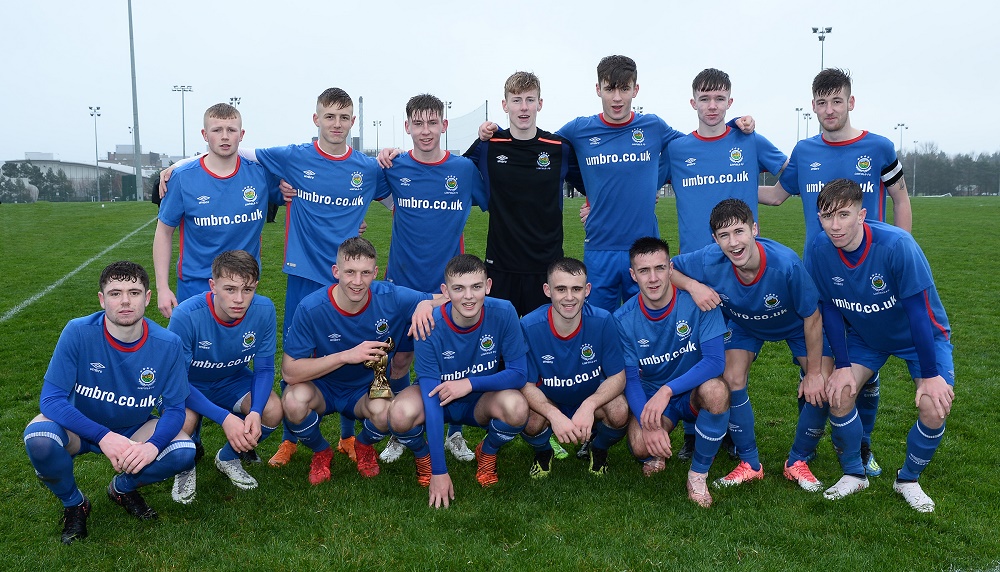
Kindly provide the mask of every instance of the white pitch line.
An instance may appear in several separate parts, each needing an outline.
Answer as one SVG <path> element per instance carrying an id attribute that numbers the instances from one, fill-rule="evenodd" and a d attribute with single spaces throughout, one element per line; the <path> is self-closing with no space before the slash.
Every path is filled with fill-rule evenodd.
<path id="1" fill-rule="evenodd" d="M 15 316 L 27 307 L 45 295 L 61 285 L 66 281 L 81 271 L 96 260 L 103 256 L 157 220 L 155 217 L 149 221 L 128 234 L 117 242 L 83 263 L 72 271 L 44 289 L 15 306 L 0 317 L 0 323 L 5 322 Z"/>

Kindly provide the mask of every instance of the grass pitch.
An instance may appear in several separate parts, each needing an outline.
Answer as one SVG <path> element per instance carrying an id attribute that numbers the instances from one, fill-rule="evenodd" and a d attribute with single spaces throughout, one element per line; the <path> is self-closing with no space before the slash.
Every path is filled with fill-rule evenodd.
<path id="1" fill-rule="evenodd" d="M 89 454 L 76 460 L 77 482 L 94 503 L 89 538 L 66 547 L 59 544 L 61 506 L 34 477 L 20 438 L 25 424 L 36 414 L 42 378 L 61 328 L 69 319 L 97 311 L 97 274 L 109 261 L 128 258 L 151 270 L 151 224 L 15 314 L 10 311 L 155 217 L 152 205 L 132 203 L 1 205 L 0 214 L 0 317 L 0 412 L 0 537 L 5 569 L 241 570 L 366 569 L 607 570 L 684 569 L 819 570 L 995 570 L 1000 559 L 996 530 L 1000 520 L 997 431 L 999 342 L 997 281 L 988 265 L 995 257 L 980 237 L 1000 219 L 1000 200 L 993 198 L 914 198 L 915 236 L 927 255 L 952 324 L 957 378 L 955 404 L 942 445 L 920 482 L 938 505 L 933 515 L 915 513 L 891 491 L 892 476 L 903 460 L 906 433 L 914 420 L 913 389 L 902 362 L 893 358 L 883 371 L 882 399 L 873 448 L 885 471 L 868 490 L 835 503 L 803 491 L 780 476 L 796 422 L 796 371 L 783 344 L 766 344 L 750 375 L 758 442 L 767 477 L 763 482 L 713 493 L 717 502 L 709 511 L 698 508 L 685 496 L 686 463 L 670 460 L 664 472 L 646 480 L 624 446 L 611 450 L 609 475 L 593 479 L 575 458 L 555 462 L 551 477 L 539 483 L 527 478 L 533 452 L 518 439 L 499 455 L 500 484 L 484 491 L 474 482 L 475 466 L 448 459 L 458 498 L 449 510 L 429 510 L 426 490 L 416 486 L 411 453 L 384 467 L 378 479 L 362 479 L 345 456 L 335 456 L 332 481 L 313 488 L 306 482 L 310 453 L 301 450 L 285 468 L 248 467 L 262 485 L 255 491 L 238 491 L 207 461 L 200 462 L 197 500 L 187 507 L 172 502 L 167 481 L 142 490 L 160 514 L 159 522 L 139 523 L 106 500 L 103 490 L 113 473 L 104 458 Z M 800 203 L 794 200 L 779 208 L 761 207 L 761 233 L 801 251 L 803 227 Z M 279 222 L 265 227 L 261 290 L 283 309 L 284 277 L 280 274 L 284 225 Z M 390 236 L 388 212 L 378 204 L 369 211 L 367 235 L 380 251 L 382 270 Z M 566 254 L 583 256 L 577 199 L 565 202 Z M 811 468 L 823 482 L 832 482 L 841 474 L 828 438 Z M 466 231 L 467 251 L 483 255 L 487 215 L 474 211 Z M 663 198 L 657 208 L 664 237 L 676 245 L 674 201 Z M 207 422 L 203 438 L 210 455 L 224 443 L 221 429 Z M 723 455 L 717 459 L 709 478 L 721 477 L 736 464 Z M 276 450 L 279 434 L 260 447 L 265 460 Z M 334 440 L 339 427 L 335 419 L 325 422 L 323 431 Z M 146 314 L 165 325 L 153 301 Z M 483 432 L 467 428 L 466 436 L 473 445 Z"/>

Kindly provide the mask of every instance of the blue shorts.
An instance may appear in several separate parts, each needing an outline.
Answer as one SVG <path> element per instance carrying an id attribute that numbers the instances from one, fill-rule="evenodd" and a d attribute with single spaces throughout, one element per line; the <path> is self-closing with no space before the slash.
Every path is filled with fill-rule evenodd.
<path id="1" fill-rule="evenodd" d="M 81 436 L 80 438 L 81 444 L 80 449 L 76 455 L 80 455 L 88 453 L 92 453 L 103 454 L 103 453 L 98 443 L 87 440 Z M 142 427 L 152 419 L 158 419 L 156 415 L 151 415 L 146 421 L 129 427 L 124 428 L 110 429 L 114 432 L 124 436 L 130 438 Z"/>
<path id="2" fill-rule="evenodd" d="M 758 355 L 764 344 L 767 340 L 760 339 L 749 333 L 738 323 L 732 321 L 727 321 L 728 332 L 724 336 L 725 350 L 735 349 L 744 350 Z M 803 331 L 803 333 L 784 340 L 791 352 L 793 358 L 807 357 L 807 350 Z M 823 355 L 833 356 L 824 337 L 824 348 Z"/>
<path id="3" fill-rule="evenodd" d="M 246 396 L 250 394 L 253 386 L 253 373 L 248 367 L 224 379 L 211 382 L 198 382 L 192 381 L 191 384 L 204 394 L 207 399 L 217 406 L 233 413 L 241 415 L 240 404 Z"/>
<path id="4" fill-rule="evenodd" d="M 462 398 L 452 401 L 448 405 L 443 407 L 444 421 L 447 423 L 458 423 L 465 425 L 480 427 L 484 427 L 475 418 L 475 408 L 484 393 L 480 392 L 473 392 Z"/>
<path id="5" fill-rule="evenodd" d="M 689 391 L 679 395 L 673 395 L 662 415 L 667 418 L 672 422 L 672 427 L 676 427 L 681 419 L 687 423 L 695 423 L 699 412 L 693 408 L 691 404 L 691 397 L 694 391 Z M 651 399 L 657 388 L 647 387 L 645 384 L 643 387 L 647 400 Z M 637 419 L 641 414 L 641 412 L 635 415 Z"/>
<path id="6" fill-rule="evenodd" d="M 287 278 L 286 288 L 285 309 L 282 327 L 283 334 L 287 336 L 290 327 L 297 307 L 303 298 L 315 291 L 325 287 L 336 282 L 331 273 L 329 284 L 322 284 L 302 277 L 289 274 Z"/>
<path id="7" fill-rule="evenodd" d="M 414 343 L 414 339 L 410 336 L 404 336 L 400 339 L 395 341 L 396 347 L 395 352 L 400 353 L 414 352 L 415 347 Z"/>
<path id="8" fill-rule="evenodd" d="M 638 286 L 631 277 L 628 251 L 606 251 L 598 250 L 590 251 L 585 249 L 583 261 L 588 271 L 588 278 L 592 285 L 592 290 L 587 300 L 591 305 L 602 308 L 613 313 L 622 303 L 638 293 Z"/>
<path id="9" fill-rule="evenodd" d="M 345 387 L 344 385 L 313 381 L 312 383 L 323 396 L 326 406 L 321 416 L 336 412 L 349 419 L 357 421 L 359 418 L 355 416 L 354 410 L 357 403 L 368 394 L 370 386 L 352 387 Z"/>
<path id="10" fill-rule="evenodd" d="M 894 355 L 906 362 L 909 373 L 913 379 L 922 377 L 920 370 L 919 359 L 915 348 L 908 348 L 902 351 L 889 353 L 871 348 L 853 331 L 849 329 L 847 337 L 847 347 L 851 362 L 864 366 L 874 372 L 878 372 L 888 359 L 889 355 Z M 935 339 L 934 347 L 935 353 L 935 361 L 938 372 L 950 386 L 954 386 L 955 380 L 953 357 L 953 345 L 945 340 Z"/>
<path id="11" fill-rule="evenodd" d="M 208 279 L 186 279 L 182 280 L 178 279 L 177 285 L 176 298 L 179 303 L 210 290 Z"/>

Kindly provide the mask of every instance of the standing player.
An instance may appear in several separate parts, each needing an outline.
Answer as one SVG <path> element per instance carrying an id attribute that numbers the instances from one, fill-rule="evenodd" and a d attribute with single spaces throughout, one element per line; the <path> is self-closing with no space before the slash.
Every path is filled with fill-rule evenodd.
<path id="1" fill-rule="evenodd" d="M 806 263 L 821 295 L 825 331 L 834 354 L 836 366 L 827 385 L 833 436 L 845 475 L 823 495 L 832 500 L 865 489 L 868 484 L 860 458 L 861 429 L 854 403 L 858 391 L 891 354 L 905 360 L 916 387 L 915 400 L 919 417 L 908 433 L 905 460 L 892 487 L 918 512 L 933 512 L 935 503 L 923 492 L 917 480 L 931 460 L 941 440 L 954 397 L 954 370 L 949 323 L 937 292 L 926 257 L 909 233 L 884 223 L 866 220 L 862 187 L 855 180 L 839 179 L 828 182 L 818 196 L 819 218 L 825 234 L 816 237 L 809 246 Z"/>
<path id="2" fill-rule="evenodd" d="M 562 258 L 551 263 L 543 290 L 552 302 L 523 317 L 521 324 L 528 346 L 528 382 L 521 390 L 531 409 L 523 437 L 535 450 L 535 460 L 529 472 L 534 479 L 548 476 L 554 452 L 549 439 L 554 435 L 562 442 L 581 443 L 595 433 L 589 451 L 591 474 L 606 474 L 608 449 L 624 437 L 629 419 L 628 406 L 623 394 L 625 383 L 624 360 L 615 322 L 610 313 L 585 303 L 592 286 L 587 282 L 587 269 L 578 259 Z"/>
<path id="3" fill-rule="evenodd" d="M 707 474 L 726 432 L 729 418 L 729 391 L 721 377 L 725 366 L 723 339 L 726 329 L 720 310 L 716 308 L 706 312 L 699 309 L 687 292 L 677 290 L 670 282 L 671 269 L 667 244 L 658 238 L 645 237 L 635 241 L 629 252 L 632 276 L 641 291 L 614 313 L 625 355 L 626 388 L 625 392 L 633 417 L 628 427 L 629 441 L 633 453 L 644 462 L 643 472 L 648 476 L 664 469 L 664 459 L 671 456 L 669 433 L 680 419 L 695 424 L 696 442 L 687 481 L 688 497 L 702 507 L 710 507 L 713 500 L 707 488 Z"/>
<path id="4" fill-rule="evenodd" d="M 452 155 L 441 147 L 441 136 L 447 129 L 443 102 L 433 95 L 423 94 L 412 97 L 407 103 L 405 127 L 413 142 L 413 151 L 395 158 L 393 165 L 384 171 L 395 204 L 392 226 L 392 239 L 387 263 L 386 280 L 421 292 L 438 291 L 447 261 L 463 251 L 463 231 L 473 203 L 485 208 L 487 201 L 481 176 L 473 162 L 466 158 Z M 414 343 L 412 339 L 405 337 L 398 341 L 398 348 L 391 366 L 393 389 L 398 392 L 409 385 Z M 446 447 L 460 460 L 471 461 L 474 457 L 462 434 L 462 425 L 451 425 Z M 383 460 L 394 461 L 403 450 L 398 446 L 384 453 Z"/>
<path id="5" fill-rule="evenodd" d="M 208 153 L 165 174 L 170 192 L 163 197 L 153 242 L 153 255 L 158 307 L 165 317 L 170 318 L 173 308 L 180 302 L 207 291 L 213 259 L 224 250 L 246 250 L 260 263 L 261 240 L 267 203 L 278 201 L 277 180 L 270 176 L 259 163 L 240 159 L 237 151 L 244 134 L 240 112 L 232 105 L 219 103 L 205 110 L 202 136 L 208 144 Z M 181 235 L 177 271 L 177 295 L 169 288 L 169 268 L 171 259 L 173 234 L 179 226 Z"/>
<path id="6" fill-rule="evenodd" d="M 147 505 L 137 488 L 166 479 L 194 465 L 194 445 L 181 429 L 184 419 L 184 401 L 188 393 L 180 339 L 143 316 L 151 297 L 148 274 L 139 264 L 123 261 L 108 265 L 100 276 L 98 297 L 103 311 L 70 321 L 62 332 L 45 375 L 40 398 L 40 413 L 25 428 L 23 438 L 28 456 L 40 481 L 64 504 L 62 542 L 68 544 L 87 536 L 86 522 L 91 509 L 91 503 L 78 488 L 73 473 L 73 458 L 91 452 L 105 454 L 116 474 L 107 487 L 108 498 L 142 521 L 157 518 L 157 513 Z M 158 409 L 159 419 L 151 413 Z"/>
<path id="7" fill-rule="evenodd" d="M 496 123 L 488 122 L 481 125 L 481 139 L 474 142 L 465 155 L 477 165 L 485 183 L 489 198 L 489 218 L 485 261 L 492 284 L 491 296 L 511 301 L 520 317 L 549 302 L 542 290 L 547 278 L 548 265 L 563 256 L 562 193 L 563 182 L 571 172 L 579 173 L 572 147 L 563 138 L 536 127 L 537 114 L 542 108 L 539 79 L 534 73 L 518 71 L 506 80 L 502 107 L 509 119 L 510 128 L 501 130 Z"/>
<path id="8" fill-rule="evenodd" d="M 725 199 L 713 208 L 710 215 L 710 226 L 715 244 L 673 258 L 672 283 L 688 291 L 691 279 L 710 287 L 720 296 L 729 331 L 725 341 L 725 370 L 723 376 L 730 392 L 729 432 L 735 443 L 741 463 L 731 472 L 713 483 L 718 487 L 736 485 L 763 478 L 764 474 L 759 458 L 754 429 L 754 416 L 747 389 L 749 370 L 765 341 L 785 341 L 795 359 L 806 373 L 797 393 L 806 400 L 796 433 L 795 443 L 785 468 L 785 476 L 819 491 L 820 484 L 810 472 L 804 456 L 796 453 L 799 448 L 814 450 L 826 419 L 825 386 L 826 370 L 821 368 L 823 348 L 822 321 L 818 306 L 818 293 L 802 262 L 794 251 L 772 240 L 756 237 L 757 229 L 752 209 L 740 199 Z M 818 421 L 819 431 L 808 432 Z"/>
<path id="9" fill-rule="evenodd" d="M 681 253 L 690 253 L 714 243 L 708 222 L 713 207 L 726 198 L 740 198 L 751 210 L 753 218 L 752 223 L 757 220 L 758 173 L 764 171 L 778 174 L 787 162 L 787 157 L 770 142 L 756 132 L 748 134 L 725 124 L 726 111 L 732 106 L 730 77 L 724 72 L 710 67 L 699 73 L 692 82 L 693 97 L 690 102 L 698 117 L 698 130 L 672 141 L 668 146 L 669 166 L 668 177 L 672 182 L 676 198 L 677 216 Z"/>
<path id="10" fill-rule="evenodd" d="M 445 421 L 476 425 L 487 430 L 486 438 L 475 448 L 478 465 L 476 479 L 484 488 L 497 483 L 496 456 L 499 448 L 513 439 L 524 429 L 528 416 L 528 405 L 519 391 L 526 383 L 527 348 L 512 305 L 506 301 L 486 297 L 491 286 L 484 263 L 474 255 L 464 254 L 449 260 L 444 272 L 445 283 L 439 286 L 448 302 L 440 309 L 440 317 L 444 323 L 425 339 L 415 341 L 418 385 L 407 388 L 395 398 L 391 407 L 390 422 L 394 435 L 416 455 L 418 484 L 429 487 L 429 506 L 448 506 L 455 497 L 454 487 L 447 471 L 442 440 Z"/>
<path id="11" fill-rule="evenodd" d="M 236 250 L 223 252 L 215 258 L 209 283 L 211 291 L 184 301 L 174 310 L 168 328 L 182 339 L 191 387 L 184 430 L 189 434 L 194 431 L 203 416 L 207 416 L 223 428 L 228 441 L 215 456 L 215 465 L 237 488 L 255 489 L 258 483 L 241 465 L 239 453 L 251 450 L 268 437 L 282 420 L 281 404 L 273 389 L 277 330 L 275 307 L 271 300 L 255 293 L 260 277 L 259 265 L 248 252 Z M 173 500 L 185 504 L 193 502 L 196 492 L 196 474 L 193 468 L 176 476 L 172 492 Z M 254 370 L 247 367 L 252 360 Z"/>
<path id="12" fill-rule="evenodd" d="M 284 343 L 282 373 L 288 385 L 282 399 L 286 424 L 295 436 L 314 452 L 308 479 L 314 486 L 329 479 L 333 450 L 320 431 L 321 417 L 334 412 L 353 421 L 362 420 L 363 430 L 355 444 L 358 471 L 365 477 L 375 477 L 380 471 L 373 446 L 389 432 L 386 416 L 389 400 L 369 398 L 373 372 L 364 362 L 378 361 L 392 351 L 388 339 L 399 340 L 405 336 L 409 322 L 429 316 L 431 308 L 430 296 L 386 282 L 373 282 L 377 272 L 375 248 L 367 239 L 355 237 L 345 241 L 338 250 L 333 273 L 338 282 L 304 297 Z M 417 310 L 423 300 L 426 306 Z"/>
<path id="13" fill-rule="evenodd" d="M 580 117 L 566 124 L 557 133 L 571 144 L 576 154 L 591 209 L 585 223 L 584 262 L 590 270 L 593 287 L 590 302 L 611 312 L 638 291 L 630 277 L 629 248 L 638 237 L 660 235 L 655 208 L 658 189 L 665 183 L 667 144 L 683 135 L 654 115 L 635 114 L 630 107 L 638 91 L 636 64 L 631 58 L 615 55 L 604 57 L 598 65 L 596 92 L 602 101 L 603 113 L 589 117 Z M 744 129 L 752 133 L 752 118 L 740 119 Z"/>
<path id="14" fill-rule="evenodd" d="M 855 105 L 850 76 L 843 69 L 824 69 L 814 78 L 812 86 L 812 108 L 824 130 L 810 139 L 799 141 L 794 148 L 788 165 L 775 187 L 760 187 L 760 203 L 778 205 L 794 193 L 802 198 L 806 232 L 804 257 L 808 255 L 809 247 L 814 237 L 823 233 L 817 214 L 817 196 L 826 183 L 839 178 L 851 179 L 861 186 L 864 198 L 863 204 L 869 220 L 886 222 L 886 193 L 892 198 L 894 225 L 908 232 L 912 229 L 912 213 L 902 168 L 891 141 L 884 137 L 852 127 L 849 116 Z M 866 474 L 879 477 L 882 471 L 870 449 L 880 393 L 877 373 L 862 390 L 857 404 L 864 428 L 862 451 Z"/>

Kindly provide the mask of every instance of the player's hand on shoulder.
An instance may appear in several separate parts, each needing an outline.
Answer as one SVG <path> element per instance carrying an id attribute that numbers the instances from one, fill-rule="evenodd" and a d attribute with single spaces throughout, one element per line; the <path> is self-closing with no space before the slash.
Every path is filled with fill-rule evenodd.
<path id="1" fill-rule="evenodd" d="M 442 406 L 446 406 L 453 401 L 469 395 L 472 391 L 472 382 L 467 378 L 445 381 L 436 386 L 428 395 L 431 397 L 437 396 L 440 400 Z"/>
<path id="2" fill-rule="evenodd" d="M 431 333 L 435 326 L 435 321 L 433 317 L 434 305 L 430 300 L 423 300 L 416 306 L 416 310 L 411 318 L 411 326 L 407 334 L 415 339 L 426 340 Z"/>
<path id="3" fill-rule="evenodd" d="M 279 189 L 285 201 L 288 202 L 292 201 L 296 195 L 296 190 L 288 182 L 281 178 L 279 185 Z"/>
<path id="4" fill-rule="evenodd" d="M 168 319 L 172 317 L 172 309 L 178 305 L 178 302 L 173 292 L 169 289 L 157 289 L 157 306 L 163 316 Z"/>
<path id="5" fill-rule="evenodd" d="M 175 167 L 176 166 L 172 165 L 161 171 L 160 176 L 160 181 L 158 190 L 161 200 L 167 192 L 167 183 Z"/>
<path id="6" fill-rule="evenodd" d="M 746 115 L 741 117 L 737 120 L 737 124 L 741 130 L 745 134 L 750 134 L 754 132 L 755 128 L 755 122 L 752 116 Z"/>
<path id="7" fill-rule="evenodd" d="M 495 133 L 499 130 L 499 125 L 493 122 L 487 121 L 482 123 L 479 129 L 479 139 L 482 141 L 486 141 L 490 140 Z"/>
<path id="8" fill-rule="evenodd" d="M 379 164 L 383 168 L 391 168 L 393 163 L 392 160 L 401 154 L 402 154 L 402 150 L 397 148 L 383 148 L 378 154 L 376 158 Z"/>
<path id="9" fill-rule="evenodd" d="M 919 408 L 922 397 L 928 397 L 936 415 L 941 419 L 945 419 L 950 413 L 951 406 L 954 399 L 954 389 L 946 382 L 942 376 L 939 375 L 931 378 L 921 378 L 917 380 L 917 386 L 915 398 L 915 404 Z"/>
<path id="10" fill-rule="evenodd" d="M 709 286 L 693 280 L 690 286 L 688 292 L 700 310 L 707 312 L 717 307 L 721 304 L 721 298 L 715 290 Z"/>
<path id="11" fill-rule="evenodd" d="M 361 224 L 359 226 L 358 232 L 358 236 L 362 236 L 366 231 L 368 227 L 366 220 L 362 220 Z"/>
<path id="12" fill-rule="evenodd" d="M 455 497 L 454 486 L 448 473 L 438 475 L 432 475 L 429 487 L 429 506 L 435 508 L 448 508 Z"/>

